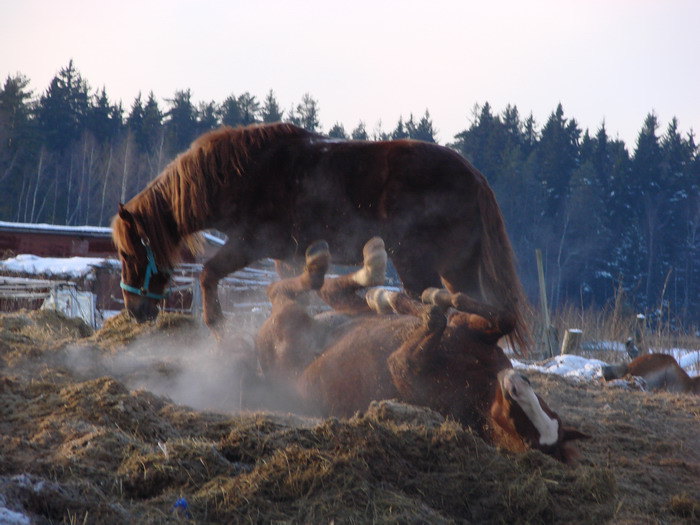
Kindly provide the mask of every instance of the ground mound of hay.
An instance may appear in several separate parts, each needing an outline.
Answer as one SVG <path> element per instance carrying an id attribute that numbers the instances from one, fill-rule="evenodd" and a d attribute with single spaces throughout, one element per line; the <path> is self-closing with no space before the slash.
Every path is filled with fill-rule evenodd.
<path id="1" fill-rule="evenodd" d="M 190 518 L 197 523 L 328 523 L 398 522 L 403 523 L 696 523 L 700 514 L 700 438 L 697 432 L 700 404 L 695 396 L 627 392 L 568 381 L 555 376 L 529 374 L 535 388 L 568 423 L 593 436 L 582 444 L 582 464 L 571 469 L 538 452 L 510 454 L 493 449 L 470 431 L 430 410 L 389 402 L 373 403 L 366 412 L 347 420 L 321 420 L 268 412 L 225 414 L 194 410 L 135 387 L 139 376 L 131 368 L 122 374 L 106 373 L 105 363 L 167 345 L 201 343 L 204 331 L 185 316 L 164 315 L 156 322 L 138 326 L 122 313 L 92 335 L 71 321 L 42 313 L 17 312 L 0 318 L 0 511 L 29 517 L 34 523 L 171 523 Z M 166 361 L 145 361 L 168 380 L 190 366 L 169 356 Z M 237 359 L 217 354 L 217 367 L 228 368 Z M 82 368 L 69 367 L 67 358 L 74 349 Z"/>
<path id="2" fill-rule="evenodd" d="M 2 456 L 0 463 L 7 504 L 38 519 L 61 520 L 70 516 L 123 523 L 168 521 L 175 500 L 186 497 L 189 512 L 197 522 L 223 523 L 287 521 L 317 523 L 334 521 L 360 523 L 381 521 L 448 523 L 462 520 L 545 523 L 585 521 L 592 517 L 601 522 L 612 516 L 615 482 L 609 470 L 585 467 L 570 469 L 537 452 L 514 457 L 495 450 L 469 431 L 424 408 L 379 403 L 349 420 L 294 423 L 269 414 L 254 413 L 232 417 L 190 411 L 145 392 L 129 392 L 119 381 L 106 377 L 64 386 L 39 381 L 27 382 L 5 377 L 0 385 Z"/>
<path id="3" fill-rule="evenodd" d="M 39 358 L 44 351 L 56 349 L 74 340 L 87 337 L 93 333 L 93 329 L 81 319 L 67 317 L 61 312 L 54 310 L 47 309 L 33 311 L 21 310 L 16 312 L 0 314 L 0 365 L 11 366 L 28 359 Z"/>
<path id="4" fill-rule="evenodd" d="M 135 322 L 127 312 L 124 310 L 117 315 L 106 320 L 100 330 L 96 331 L 93 336 L 86 341 L 107 350 L 113 351 L 121 349 L 138 338 L 148 338 L 152 339 L 161 338 L 180 337 L 187 333 L 196 334 L 201 334 L 201 329 L 191 316 L 177 313 L 161 313 L 155 321 L 140 324 Z"/>

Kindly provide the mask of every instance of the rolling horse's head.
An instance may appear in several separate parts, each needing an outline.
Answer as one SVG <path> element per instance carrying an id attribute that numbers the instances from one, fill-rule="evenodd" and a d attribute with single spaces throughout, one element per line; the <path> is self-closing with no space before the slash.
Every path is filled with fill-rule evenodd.
<path id="1" fill-rule="evenodd" d="M 120 283 L 126 309 L 139 323 L 155 319 L 158 313 L 158 305 L 167 295 L 166 286 L 170 277 L 170 270 L 159 266 L 150 240 L 139 221 L 120 203 L 118 215 L 114 219 L 112 225 L 114 242 L 117 248 L 120 261 L 122 266 Z"/>

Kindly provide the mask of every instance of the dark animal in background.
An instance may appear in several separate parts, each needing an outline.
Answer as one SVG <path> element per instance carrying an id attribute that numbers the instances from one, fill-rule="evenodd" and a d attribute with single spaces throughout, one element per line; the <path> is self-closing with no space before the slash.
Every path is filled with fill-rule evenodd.
<path id="1" fill-rule="evenodd" d="M 671 392 L 686 392 L 700 394 L 700 377 L 690 378 L 673 356 L 666 354 L 645 354 L 633 360 L 628 364 L 612 365 L 602 367 L 603 378 L 607 381 L 622 378 L 628 375 L 640 377 L 644 379 L 647 387 L 651 390 L 663 390 Z"/>
<path id="2" fill-rule="evenodd" d="M 305 271 L 300 275 L 271 284 L 268 289 L 273 311 L 259 331 L 256 344 L 265 380 L 287 399 L 296 398 L 300 406 L 316 415 L 344 417 L 366 409 L 372 400 L 397 399 L 403 402 L 429 407 L 472 428 L 490 442 L 513 451 L 535 448 L 568 463 L 578 454 L 570 441 L 588 436 L 563 426 L 560 419 L 534 391 L 526 377 L 515 371 L 497 342 L 514 327 L 514 318 L 509 312 L 475 301 L 463 293 L 452 293 L 444 289 L 428 289 L 422 295 L 425 305 L 403 293 L 373 287 L 363 299 L 357 291 L 383 282 L 386 259 L 383 242 L 375 237 L 364 248 L 364 266 L 357 272 L 336 278 L 323 279 L 331 257 L 326 242 L 314 243 L 307 252 Z M 299 299 L 314 289 L 335 311 L 313 317 Z"/>
<path id="3" fill-rule="evenodd" d="M 640 353 L 640 349 L 636 346 L 631 337 L 629 338 L 628 338 L 625 344 L 626 350 L 627 353 L 630 358 L 630 359 L 634 359 L 638 357 Z"/>
<path id="4" fill-rule="evenodd" d="M 445 286 L 451 292 L 461 292 L 505 310 L 515 323 L 510 336 L 517 351 L 527 352 L 531 338 L 523 315 L 528 304 L 517 276 L 512 248 L 495 197 L 482 174 L 456 152 L 438 145 L 408 140 L 374 142 L 330 140 L 287 123 L 234 128 L 225 127 L 201 136 L 141 192 L 120 208 L 113 222 L 113 236 L 122 264 L 123 295 L 127 309 L 140 321 L 157 316 L 157 304 L 169 279 L 168 270 L 178 262 L 182 244 L 202 229 L 215 228 L 227 235 L 227 243 L 205 264 L 201 277 L 204 322 L 216 331 L 223 317 L 217 294 L 219 279 L 263 257 L 289 261 L 303 258 L 303 249 L 319 237 L 328 240 L 338 263 L 354 263 L 365 239 L 376 234 L 387 239 L 387 250 L 406 290 L 416 297 L 424 288 Z"/>

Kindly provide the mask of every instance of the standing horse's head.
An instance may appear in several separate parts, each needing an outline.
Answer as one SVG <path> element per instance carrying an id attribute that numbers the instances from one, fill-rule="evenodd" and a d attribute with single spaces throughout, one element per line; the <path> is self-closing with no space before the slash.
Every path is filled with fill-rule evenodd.
<path id="1" fill-rule="evenodd" d="M 114 220 L 112 225 L 114 242 L 117 248 L 122 267 L 120 284 L 126 309 L 139 323 L 155 319 L 158 313 L 158 303 L 166 297 L 165 287 L 170 277 L 170 272 L 157 266 L 155 255 L 143 227 L 136 219 L 124 206 L 120 203 L 118 215 Z"/>

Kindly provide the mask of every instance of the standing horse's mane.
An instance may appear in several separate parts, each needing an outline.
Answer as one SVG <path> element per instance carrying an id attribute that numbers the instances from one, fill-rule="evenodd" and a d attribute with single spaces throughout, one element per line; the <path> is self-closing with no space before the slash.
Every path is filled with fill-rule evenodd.
<path id="1" fill-rule="evenodd" d="M 181 260 L 181 247 L 183 243 L 193 254 L 201 250 L 202 239 L 199 233 L 205 226 L 205 222 L 212 212 L 210 196 L 220 189 L 231 177 L 244 177 L 247 164 L 253 153 L 271 141 L 283 137 L 313 137 L 312 133 L 291 124 L 277 123 L 234 128 L 225 126 L 198 137 L 187 150 L 180 154 L 154 179 L 137 195 L 127 203 L 126 207 L 133 216 L 142 230 L 139 235 L 147 238 L 153 247 L 158 265 L 165 268 L 173 268 Z M 112 222 L 113 238 L 118 250 L 131 254 L 135 253 L 131 237 L 123 220 L 117 215 Z"/>

